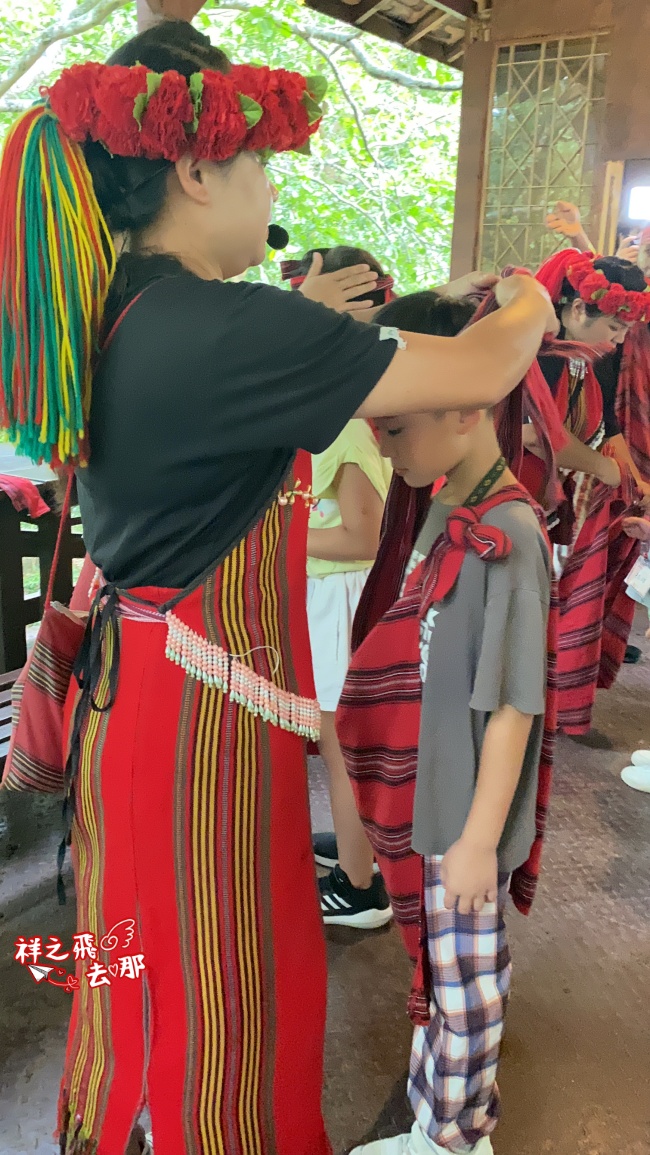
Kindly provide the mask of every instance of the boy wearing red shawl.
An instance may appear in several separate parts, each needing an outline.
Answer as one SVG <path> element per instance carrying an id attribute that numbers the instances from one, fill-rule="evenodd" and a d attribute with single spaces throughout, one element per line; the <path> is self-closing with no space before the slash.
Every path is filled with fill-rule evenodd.
<path id="1" fill-rule="evenodd" d="M 499 1102 L 495 1078 L 510 980 L 510 959 L 503 916 L 509 888 L 524 909 L 534 890 L 544 817 L 539 807 L 539 786 L 546 802 L 550 771 L 549 719 L 547 709 L 547 635 L 552 582 L 550 549 L 542 515 L 502 458 L 491 411 L 463 411 L 385 418 L 377 422 L 381 448 L 395 468 L 378 560 L 368 582 L 355 626 L 357 644 L 336 721 L 362 816 L 386 880 L 407 948 L 419 962 L 409 1008 L 415 1026 L 408 1093 L 417 1119 L 410 1133 L 357 1148 L 353 1155 L 426 1155 L 451 1152 L 491 1155 Z M 381 313 L 382 324 L 408 324 L 425 333 L 450 326 L 449 310 L 455 309 L 456 332 L 472 317 L 434 293 L 420 293 L 387 306 Z M 442 474 L 447 482 L 432 501 L 431 487 Z"/>

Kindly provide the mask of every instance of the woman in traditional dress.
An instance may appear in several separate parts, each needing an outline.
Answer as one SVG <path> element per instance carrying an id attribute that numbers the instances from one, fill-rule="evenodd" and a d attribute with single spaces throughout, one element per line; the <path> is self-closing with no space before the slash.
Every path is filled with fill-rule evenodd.
<path id="1" fill-rule="evenodd" d="M 291 72 L 235 66 L 189 25 L 162 24 L 126 44 L 109 63 L 69 68 L 11 131 L 0 170 L 0 249 L 2 260 L 2 420 L 21 450 L 60 465 L 75 464 L 87 550 L 103 576 L 70 692 L 69 812 L 78 901 L 77 980 L 60 1106 L 60 1148 L 63 1155 L 121 1155 L 145 1100 L 151 1113 L 157 1155 L 330 1155 L 320 1107 L 326 986 L 325 956 L 312 855 L 305 766 L 305 739 L 318 736 L 319 716 L 311 675 L 306 615 L 307 520 L 311 503 L 309 454 L 325 449 L 353 416 L 499 402 L 522 376 L 554 320 L 546 292 L 529 277 L 499 285 L 500 311 L 455 340 L 384 331 L 270 286 L 225 282 L 262 261 L 275 193 L 263 165 L 275 150 L 304 149 L 319 120 L 323 83 Z M 115 266 L 110 234 L 127 234 L 130 248 Z"/>
<path id="2" fill-rule="evenodd" d="M 578 355 L 570 359 L 542 356 L 539 361 L 569 435 L 569 442 L 556 456 L 563 470 L 566 498 L 559 532 L 555 531 L 555 558 L 560 600 L 560 637 L 558 651 L 558 726 L 568 734 L 581 735 L 589 732 L 596 687 L 611 685 L 624 658 L 634 608 L 625 595 L 624 578 L 631 565 L 634 543 L 622 532 L 622 516 L 633 500 L 635 482 L 622 459 L 614 460 L 614 449 L 607 443 L 608 415 L 614 413 L 615 399 L 602 384 L 593 365 Z M 650 293 L 642 272 L 625 261 L 565 250 L 551 257 L 537 274 L 555 302 L 563 339 L 596 347 L 595 356 L 623 343 L 633 325 L 650 318 Z M 530 456 L 525 464 L 523 480 L 532 493 L 537 496 L 534 461 Z"/>

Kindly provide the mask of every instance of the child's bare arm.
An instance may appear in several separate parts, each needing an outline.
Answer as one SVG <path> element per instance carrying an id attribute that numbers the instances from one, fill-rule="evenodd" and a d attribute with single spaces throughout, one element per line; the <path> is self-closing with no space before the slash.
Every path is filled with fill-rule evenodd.
<path id="1" fill-rule="evenodd" d="M 446 888 L 445 905 L 450 909 L 457 905 L 460 912 L 480 911 L 486 901 L 494 902 L 497 896 L 497 850 L 520 777 L 534 716 L 521 713 L 510 705 L 505 705 L 492 715 L 485 732 L 474 799 L 461 837 L 449 850 L 443 859 L 442 876 Z"/>
<path id="2" fill-rule="evenodd" d="M 310 557 L 328 561 L 345 562 L 373 561 L 377 553 L 384 507 L 382 499 L 362 469 L 354 463 L 346 463 L 340 468 L 335 485 L 342 521 L 342 525 L 331 528 L 309 528 L 307 552 Z"/>
<path id="3" fill-rule="evenodd" d="M 621 472 L 614 458 L 601 453 L 584 444 L 573 433 L 568 433 L 568 441 L 566 446 L 557 452 L 556 459 L 558 465 L 569 470 L 579 471 L 594 476 L 604 484 L 615 488 L 621 484 Z"/>

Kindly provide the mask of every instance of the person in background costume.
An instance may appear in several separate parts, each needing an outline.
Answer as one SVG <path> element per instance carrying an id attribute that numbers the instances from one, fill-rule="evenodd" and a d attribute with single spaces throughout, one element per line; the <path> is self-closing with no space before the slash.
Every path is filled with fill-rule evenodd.
<path id="1" fill-rule="evenodd" d="M 628 466 L 642 495 L 650 498 L 650 333 L 647 325 L 636 324 L 627 329 L 622 342 L 618 342 L 614 350 L 596 360 L 594 370 L 602 391 L 606 435 L 616 459 Z M 583 229 L 578 208 L 567 202 L 558 202 L 553 213 L 546 218 L 549 228 L 570 240 L 573 247 L 582 252 L 595 254 L 595 250 Z M 619 260 L 637 264 L 645 278 L 650 274 L 650 229 L 646 229 L 638 239 L 638 244 L 631 245 L 629 238 L 621 244 L 616 254 Z"/>
<path id="2" fill-rule="evenodd" d="M 20 451 L 58 467 L 75 467 L 86 546 L 102 577 L 68 694 L 69 740 L 67 809 L 77 891 L 79 931 L 91 936 L 94 955 L 80 960 L 60 1102 L 61 1155 L 120 1155 L 146 1099 L 151 1113 L 157 1155 L 331 1155 L 320 1109 L 326 985 L 324 943 L 310 847 L 304 743 L 319 733 L 306 621 L 306 554 L 311 454 L 325 450 L 352 417 L 454 404 L 489 405 L 504 397 L 525 371 L 553 320 L 547 293 L 523 278 L 496 287 L 503 308 L 467 334 L 450 341 L 363 325 L 296 294 L 230 279 L 262 261 L 275 196 L 264 165 L 275 152 L 302 148 L 319 125 L 324 82 L 286 70 L 234 65 L 188 24 L 164 22 L 123 45 L 107 65 L 93 62 L 68 68 L 9 132 L 0 169 L 0 226 L 2 341 L 0 422 Z M 129 249 L 116 264 L 111 235 L 128 233 Z M 143 965 L 112 963 L 112 950 Z"/>
<path id="3" fill-rule="evenodd" d="M 629 331 L 622 345 L 596 363 L 595 371 L 602 388 L 606 427 L 615 456 L 629 467 L 647 507 L 650 473 L 650 325 L 637 323 Z M 558 202 L 555 213 L 547 218 L 549 226 L 562 235 L 570 238 L 572 244 L 583 252 L 595 251 L 581 224 L 578 207 L 566 202 Z M 636 264 L 646 278 L 650 276 L 650 228 L 645 228 L 638 237 L 623 238 L 616 255 L 620 258 Z M 635 664 L 642 657 L 639 647 L 627 645 L 624 661 Z M 620 536 L 612 542 L 614 558 L 610 568 L 617 572 L 617 554 L 621 544 Z"/>
<path id="4" fill-rule="evenodd" d="M 356 1148 L 353 1155 L 421 1155 L 451 1151 L 489 1155 L 499 1102 L 495 1079 L 511 972 L 503 912 L 509 887 L 525 909 L 532 900 L 548 796 L 553 723 L 546 692 L 551 560 L 544 515 L 505 465 L 490 410 L 465 409 L 396 416 L 377 420 L 382 452 L 390 457 L 396 474 L 389 497 L 379 557 L 368 581 L 355 625 L 355 651 L 337 715 L 339 735 L 367 828 L 380 862 L 387 860 L 386 883 L 396 882 L 416 918 L 409 924 L 399 906 L 406 944 L 418 962 L 409 1006 L 415 1028 L 408 1089 L 416 1120 L 410 1133 Z M 463 328 L 473 315 L 473 306 L 423 293 L 401 299 L 380 312 L 380 319 L 435 333 Z M 432 501 L 431 486 L 443 474 L 447 483 Z"/>
<path id="5" fill-rule="evenodd" d="M 624 589 L 624 579 L 634 559 L 634 544 L 622 531 L 621 518 L 634 502 L 636 486 L 624 461 L 616 461 L 606 441 L 602 387 L 590 362 L 578 351 L 569 361 L 543 356 L 539 361 L 571 440 L 556 458 L 564 470 L 565 501 L 559 528 L 554 531 L 556 571 L 559 577 L 561 628 L 558 659 L 559 695 L 559 727 L 570 735 L 588 733 L 597 686 L 611 686 L 624 659 L 633 611 Z M 555 300 L 563 338 L 603 349 L 602 343 L 621 344 L 631 325 L 650 317 L 650 292 L 640 271 L 616 258 L 598 258 L 566 249 L 548 260 L 537 275 Z M 535 496 L 534 457 L 529 455 L 523 481 Z"/>

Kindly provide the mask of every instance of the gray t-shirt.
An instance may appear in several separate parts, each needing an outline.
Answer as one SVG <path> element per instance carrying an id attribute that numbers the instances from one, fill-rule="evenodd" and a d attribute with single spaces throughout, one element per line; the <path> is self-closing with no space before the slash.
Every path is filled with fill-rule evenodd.
<path id="1" fill-rule="evenodd" d="M 425 855 L 443 855 L 462 834 L 473 799 L 484 737 L 491 713 L 508 704 L 534 718 L 520 779 L 498 850 L 499 870 L 510 873 L 527 860 L 535 835 L 535 809 L 545 707 L 547 636 L 551 576 L 548 550 L 533 509 L 523 502 L 511 501 L 494 508 L 483 517 L 484 523 L 500 527 L 512 541 L 511 555 L 501 561 L 485 562 L 472 552 L 466 554 L 456 586 L 446 600 L 432 609 L 421 623 L 420 644 L 423 691 L 412 843 L 415 851 Z M 426 556 L 445 525 L 452 508 L 434 500 L 413 553 Z"/>

